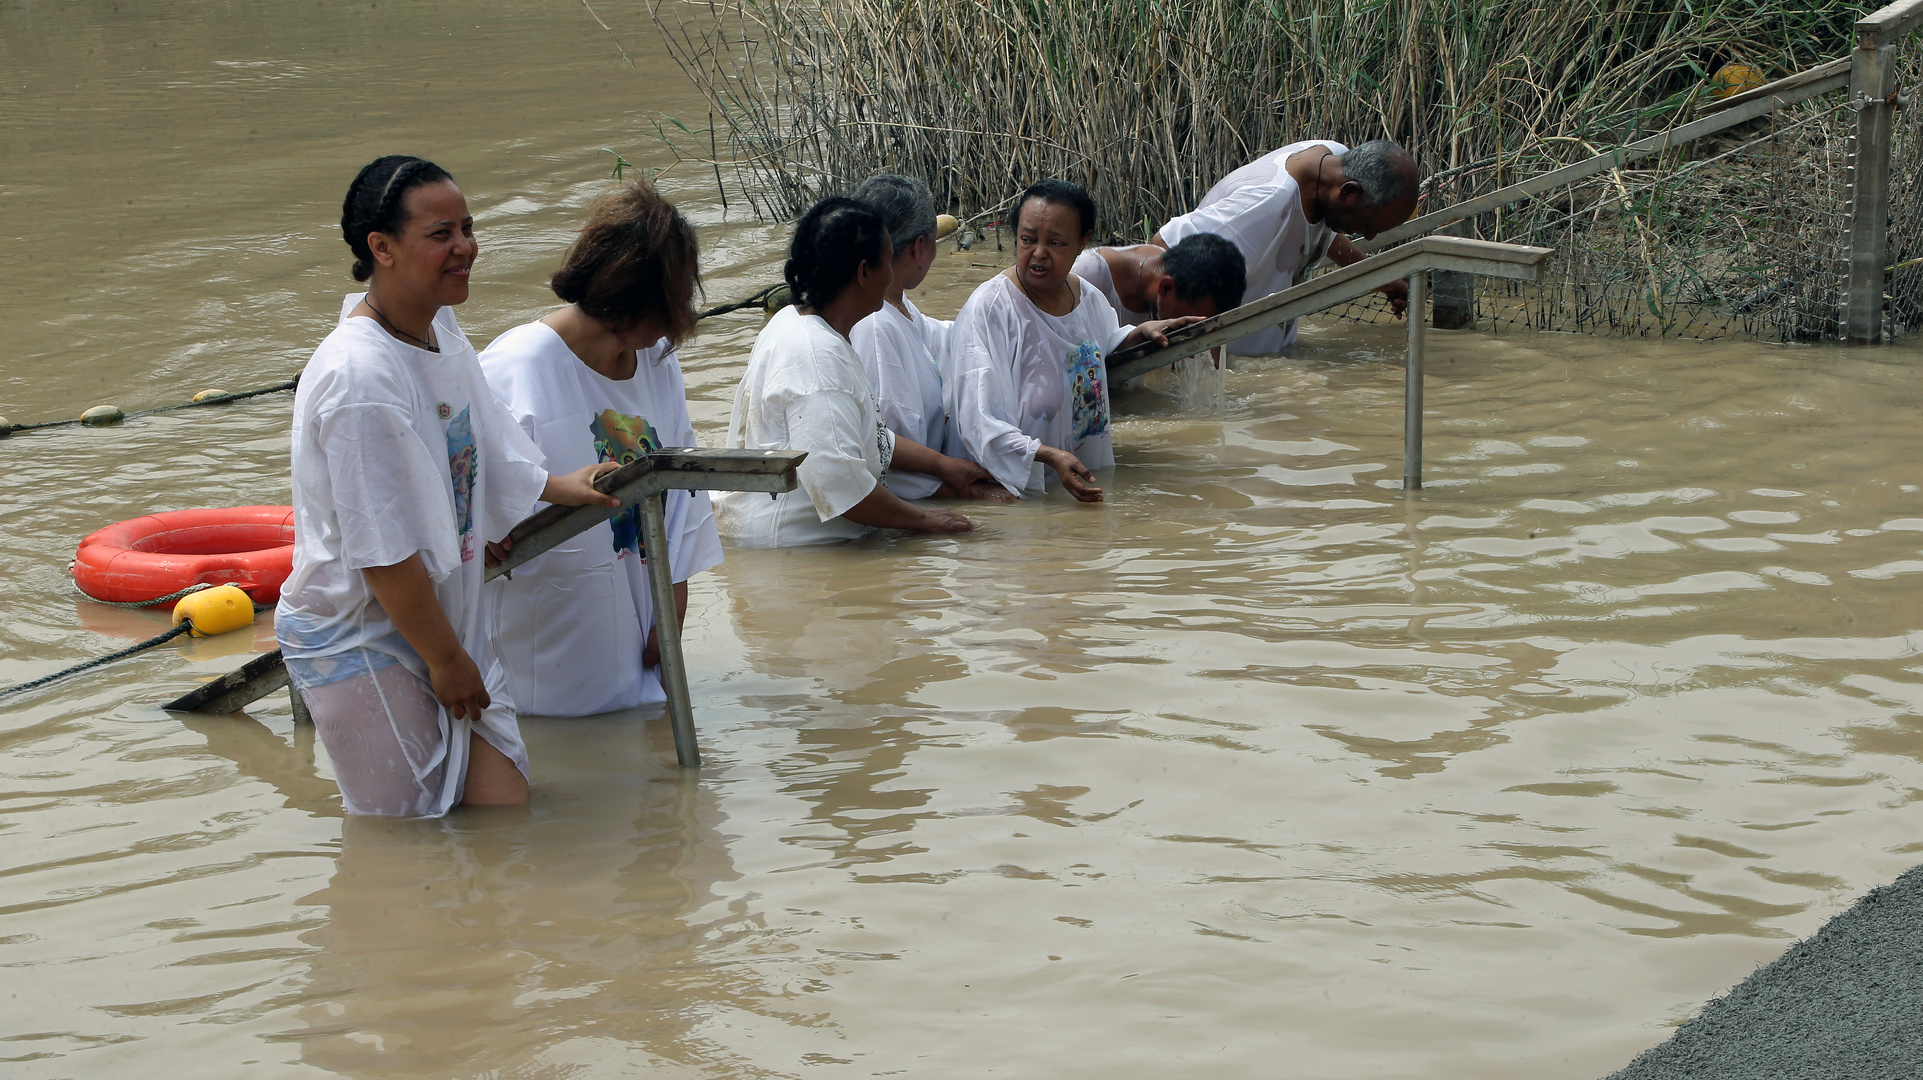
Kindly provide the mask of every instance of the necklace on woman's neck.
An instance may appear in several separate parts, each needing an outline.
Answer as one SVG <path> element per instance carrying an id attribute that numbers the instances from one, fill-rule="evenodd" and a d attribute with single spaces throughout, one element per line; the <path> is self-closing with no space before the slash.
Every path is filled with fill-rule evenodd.
<path id="1" fill-rule="evenodd" d="M 371 302 L 371 297 L 364 297 L 362 302 L 373 312 L 383 327 L 395 335 L 401 337 L 427 351 L 439 353 L 438 345 L 412 334 L 400 328 Z"/>
<path id="2" fill-rule="evenodd" d="M 1052 314 L 1043 300 L 1030 290 L 1018 268 L 1015 280 L 1019 289 L 1030 302 L 1047 314 Z M 1065 296 L 1067 292 L 1065 279 L 1057 296 Z"/>

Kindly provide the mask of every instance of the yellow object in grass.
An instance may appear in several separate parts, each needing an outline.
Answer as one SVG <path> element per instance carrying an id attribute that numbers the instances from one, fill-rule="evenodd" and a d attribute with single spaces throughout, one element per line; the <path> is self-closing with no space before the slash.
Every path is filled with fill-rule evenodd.
<path id="1" fill-rule="evenodd" d="M 253 625 L 255 613 L 251 598 L 238 586 L 227 584 L 193 593 L 178 601 L 173 610 L 173 622 L 176 626 L 185 619 L 191 622 L 191 634 L 196 637 L 208 637 Z"/>
<path id="2" fill-rule="evenodd" d="M 954 216 L 946 214 L 937 214 L 936 219 L 936 230 L 935 235 L 938 240 L 946 237 L 954 232 L 958 228 L 959 222 Z"/>
<path id="3" fill-rule="evenodd" d="M 1767 81 L 1760 71 L 1746 64 L 1732 63 L 1721 67 L 1710 79 L 1713 96 L 1719 100 L 1760 87 Z"/>

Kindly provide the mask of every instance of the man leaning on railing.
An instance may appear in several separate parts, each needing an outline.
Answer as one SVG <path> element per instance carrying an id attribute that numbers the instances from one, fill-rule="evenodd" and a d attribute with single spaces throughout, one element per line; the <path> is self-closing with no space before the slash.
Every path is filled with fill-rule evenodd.
<path id="1" fill-rule="evenodd" d="M 1164 249 L 1198 233 L 1215 233 L 1233 242 L 1247 260 L 1244 304 L 1297 284 L 1325 255 L 1339 265 L 1348 265 L 1365 257 L 1346 237 L 1355 234 L 1367 239 L 1409 219 L 1417 203 L 1418 177 L 1413 159 L 1398 143 L 1378 139 L 1351 149 L 1330 140 L 1312 140 L 1287 145 L 1244 166 L 1213 185 L 1196 210 L 1170 220 L 1151 240 Z M 1294 342 L 1297 328 L 1293 320 L 1231 342 L 1228 351 L 1246 356 L 1277 353 Z M 1407 285 L 1399 280 L 1379 288 L 1399 316 L 1407 307 Z"/>

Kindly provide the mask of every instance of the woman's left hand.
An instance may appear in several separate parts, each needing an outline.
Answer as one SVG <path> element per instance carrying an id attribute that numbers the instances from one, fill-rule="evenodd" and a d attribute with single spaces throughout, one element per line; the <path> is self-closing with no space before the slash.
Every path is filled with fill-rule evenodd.
<path id="1" fill-rule="evenodd" d="M 557 505 L 592 505 L 618 507 L 622 504 L 618 498 L 600 491 L 593 486 L 595 480 L 619 468 L 615 462 L 603 462 L 580 468 L 564 475 L 550 475 L 541 497 L 542 501 Z"/>
<path id="2" fill-rule="evenodd" d="M 1205 320 L 1203 316 L 1185 316 L 1163 320 L 1153 320 L 1138 324 L 1122 344 L 1122 348 L 1127 348 L 1145 341 L 1151 341 L 1160 346 L 1168 346 L 1168 333 Z"/>

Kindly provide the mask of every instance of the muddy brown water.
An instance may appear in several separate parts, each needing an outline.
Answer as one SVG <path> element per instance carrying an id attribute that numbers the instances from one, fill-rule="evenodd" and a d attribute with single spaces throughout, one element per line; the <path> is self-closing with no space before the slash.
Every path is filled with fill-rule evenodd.
<path id="1" fill-rule="evenodd" d="M 1121 393 L 1110 502 L 979 509 L 975 535 L 743 553 L 695 581 L 688 650 L 707 768 L 678 777 L 659 715 L 527 721 L 536 796 L 528 811 L 414 822 L 344 821 L 323 755 L 277 694 L 248 717 L 170 718 L 155 705 L 271 645 L 271 631 L 170 646 L 0 707 L 0 1074 L 15 1076 L 1593 1077 L 1610 1070 L 1867 888 L 1923 859 L 1923 700 L 1917 347 L 1875 351 L 1444 333 L 1432 335 L 1427 491 L 1399 492 L 1399 337 L 1394 327 L 1312 326 L 1295 356 L 1243 364 L 1208 399 L 1205 377 Z M 638 64 L 630 69 L 582 6 L 566 3 L 195 3 L 0 3 L 1 413 L 27 421 L 110 401 L 130 409 L 287 378 L 325 332 L 349 283 L 334 220 L 347 178 L 378 151 L 421 151 L 454 171 L 475 207 L 484 253 L 463 319 L 477 343 L 544 310 L 543 280 L 612 159 L 667 166 L 648 116 L 706 119 L 634 6 L 595 5 Z M 165 619 L 76 601 L 65 566 L 86 531 L 151 510 L 285 500 L 288 397 L 2 441 L 0 683 L 12 684 L 158 631 Z M 740 296 L 775 278 L 782 230 L 720 207 L 711 176 L 681 165 L 661 180 L 701 228 L 711 300 Z M 714 319 L 684 356 L 697 428 L 716 442 L 759 317 Z M 992 246 L 942 256 L 923 306 L 946 315 L 1000 262 Z"/>

